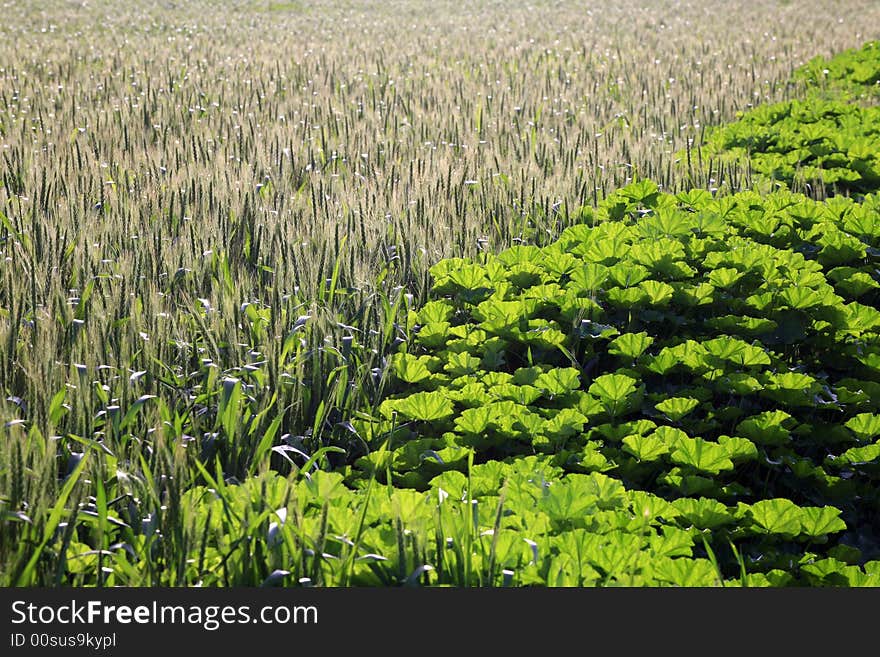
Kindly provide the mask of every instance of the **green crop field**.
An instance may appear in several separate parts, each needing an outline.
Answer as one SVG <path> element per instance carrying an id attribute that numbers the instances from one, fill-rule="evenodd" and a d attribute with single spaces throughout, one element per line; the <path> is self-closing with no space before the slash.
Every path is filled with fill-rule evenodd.
<path id="1" fill-rule="evenodd" d="M 869 0 L 732 2 L 633 0 L 615 2 L 239 1 L 0 1 L 0 586 L 880 586 L 880 25 L 880 4 Z"/>

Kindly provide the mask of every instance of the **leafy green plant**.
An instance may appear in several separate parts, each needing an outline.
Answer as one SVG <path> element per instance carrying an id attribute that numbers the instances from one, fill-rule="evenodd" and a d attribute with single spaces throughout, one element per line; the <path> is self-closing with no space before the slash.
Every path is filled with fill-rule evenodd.
<path id="1" fill-rule="evenodd" d="M 710 131 L 705 140 L 703 157 L 739 162 L 761 176 L 797 189 L 817 187 L 831 193 L 835 191 L 848 194 L 874 192 L 880 187 L 880 162 L 877 157 L 880 134 L 880 108 L 861 106 L 814 96 L 803 100 L 793 100 L 766 106 L 759 106 L 741 115 L 739 120 Z"/>
<path id="2" fill-rule="evenodd" d="M 635 517 L 614 519 L 584 490 L 572 488 L 585 471 L 619 483 L 628 493 L 644 488 L 670 503 L 662 525 L 703 531 L 722 579 L 764 573 L 766 585 L 778 579 L 772 573 L 793 542 L 821 555 L 839 547 L 843 530 L 869 536 L 876 532 L 876 490 L 874 404 L 859 391 L 878 377 L 869 365 L 880 346 L 880 316 L 872 290 L 835 287 L 842 267 L 876 280 L 873 252 L 880 238 L 867 217 L 876 211 L 877 199 L 815 201 L 787 190 L 764 195 L 749 191 L 727 197 L 666 195 L 646 182 L 612 195 L 595 210 L 594 223 L 565 230 L 556 243 L 526 252 L 521 247 L 468 264 L 481 289 L 479 299 L 445 282 L 453 267 L 437 264 L 434 303 L 452 309 L 447 338 L 433 348 L 418 339 L 423 315 L 411 312 L 412 343 L 400 345 L 399 360 L 452 362 L 477 331 L 482 341 L 469 347 L 478 358 L 488 342 L 502 358 L 479 367 L 413 383 L 396 375 L 382 409 L 402 408 L 429 395 L 446 409 L 438 415 L 401 413 L 415 422 L 393 438 L 389 449 L 403 455 L 411 445 L 474 449 L 475 469 L 537 453 L 561 469 L 543 479 L 549 492 L 529 499 L 557 530 L 594 527 L 596 521 L 623 522 L 622 531 L 641 531 Z M 613 568 L 560 556 L 552 566 L 551 581 L 600 582 Z M 649 580 L 709 582 L 710 578 L 697 556 L 690 571 L 666 564 Z M 658 234 L 675 236 L 678 245 L 662 263 L 652 253 Z M 564 335 L 564 339 L 537 343 L 529 334 L 539 321 Z M 425 466 L 411 462 L 408 480 L 418 489 L 429 487 Z M 519 267 L 527 253 L 530 277 L 511 287 L 507 267 Z M 362 434 L 380 436 L 383 420 L 364 418 L 355 423 Z M 578 267 L 551 268 L 565 256 L 588 258 L 590 253 L 601 259 Z M 646 576 L 628 556 L 619 567 L 642 582 Z M 509 487 L 505 508 L 514 513 L 525 499 Z M 584 314 L 569 314 L 570 298 L 590 299 Z M 535 289 L 555 285 L 558 293 L 535 305 Z M 614 296 L 613 291 L 642 290 L 647 296 Z M 652 294 L 651 280 L 668 287 L 670 293 Z M 444 478 L 463 466 L 449 462 Z M 710 232 L 691 226 L 695 215 Z M 841 468 L 850 468 L 847 480 L 838 476 Z"/>
<path id="3" fill-rule="evenodd" d="M 829 95 L 842 96 L 852 96 L 858 99 L 875 100 L 880 92 L 880 41 L 869 41 L 857 48 L 846 49 L 829 58 L 815 57 L 795 71 L 794 79 L 805 83 L 808 87 L 816 89 Z"/>
<path id="4" fill-rule="evenodd" d="M 799 190 L 809 190 L 813 196 L 821 197 L 835 193 L 858 194 L 869 193 L 880 189 L 880 165 L 876 156 L 880 131 L 880 116 L 877 101 L 880 96 L 880 42 L 870 40 L 860 47 L 842 51 L 830 58 L 816 57 L 795 71 L 794 80 L 804 85 L 807 92 L 800 98 L 768 105 L 760 105 L 738 115 L 737 121 L 710 129 L 701 148 L 701 157 L 739 163 L 765 179 Z M 861 277 L 838 283 L 854 290 L 872 288 L 872 280 Z M 770 221 L 763 226 L 753 225 L 753 231 L 777 231 L 778 221 Z M 734 275 L 726 270 L 715 274 L 719 282 L 731 280 Z"/>

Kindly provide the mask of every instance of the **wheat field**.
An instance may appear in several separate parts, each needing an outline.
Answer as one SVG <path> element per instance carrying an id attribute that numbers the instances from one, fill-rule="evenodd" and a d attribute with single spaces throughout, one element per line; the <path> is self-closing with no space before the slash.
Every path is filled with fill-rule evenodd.
<path id="1" fill-rule="evenodd" d="M 635 178 L 652 178 L 666 191 L 695 187 L 737 189 L 749 184 L 747 172 L 700 160 L 696 151 L 706 127 L 729 121 L 752 105 L 792 97 L 791 71 L 816 55 L 828 55 L 880 36 L 880 5 L 869 0 L 737 1 L 501 2 L 495 1 L 133 2 L 32 0 L 0 3 L 0 394 L 0 508 L 29 516 L 38 535 L 60 496 L 61 480 L 90 449 L 107 457 L 92 461 L 90 475 L 124 491 L 130 480 L 145 481 L 171 499 L 200 476 L 194 463 L 218 456 L 226 476 L 237 481 L 285 461 L 259 445 L 261 436 L 285 440 L 308 454 L 332 445 L 331 463 L 342 464 L 359 448 L 346 419 L 382 400 L 385 355 L 403 338 L 402 314 L 427 298 L 429 267 L 442 258 L 499 250 L 516 243 L 546 244 L 607 193 Z M 16 578 L 30 558 L 19 549 L 25 529 L 0 537 L 0 570 Z"/>

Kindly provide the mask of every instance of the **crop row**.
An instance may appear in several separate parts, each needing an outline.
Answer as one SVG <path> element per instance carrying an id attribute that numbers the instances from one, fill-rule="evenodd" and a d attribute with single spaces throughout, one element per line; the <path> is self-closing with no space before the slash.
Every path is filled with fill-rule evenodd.
<path id="1" fill-rule="evenodd" d="M 880 109 L 876 104 L 880 96 L 880 42 L 870 41 L 860 48 L 848 50 L 829 59 L 815 58 L 798 70 L 796 76 L 809 90 L 805 97 L 757 107 L 741 114 L 737 121 L 710 130 L 702 151 L 705 157 L 744 164 L 761 177 L 808 191 L 813 195 L 821 197 L 830 193 L 870 193 L 880 189 Z"/>

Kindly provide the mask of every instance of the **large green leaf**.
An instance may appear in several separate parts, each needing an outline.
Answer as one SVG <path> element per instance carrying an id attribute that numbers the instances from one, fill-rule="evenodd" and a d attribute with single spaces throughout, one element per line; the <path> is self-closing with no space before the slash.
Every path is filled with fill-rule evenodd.
<path id="1" fill-rule="evenodd" d="M 693 557 L 694 539 L 694 533 L 689 529 L 685 530 L 669 525 L 663 525 L 659 527 L 660 533 L 649 537 L 648 541 L 652 558 L 661 557 L 684 557 L 689 558 Z"/>
<path id="2" fill-rule="evenodd" d="M 793 537 L 801 533 L 803 512 L 796 504 L 785 498 L 772 498 L 758 501 L 750 505 L 742 505 L 741 512 L 752 520 L 754 532 L 781 535 L 787 537 Z"/>
<path id="3" fill-rule="evenodd" d="M 610 342 L 608 346 L 608 352 L 613 355 L 619 356 L 623 358 L 636 359 L 653 343 L 654 339 L 644 332 L 638 333 L 624 333 Z"/>
<path id="4" fill-rule="evenodd" d="M 587 475 L 569 475 L 568 478 L 573 479 L 582 492 L 587 495 L 594 495 L 597 501 L 598 506 L 603 509 L 618 508 L 624 505 L 626 501 L 626 491 L 624 486 L 619 480 L 601 473 L 592 473 Z"/>
<path id="5" fill-rule="evenodd" d="M 670 457 L 673 462 L 703 472 L 714 474 L 727 470 L 733 470 L 734 466 L 728 455 L 727 450 L 719 444 L 706 441 L 701 438 L 688 438 L 677 441 L 675 449 Z"/>
<path id="6" fill-rule="evenodd" d="M 846 530 L 846 523 L 839 517 L 841 513 L 840 509 L 826 506 L 824 507 L 801 507 L 801 534 L 813 538 L 818 538 L 829 534 Z"/>
<path id="7" fill-rule="evenodd" d="M 654 436 L 650 436 L 628 435 L 623 440 L 624 450 L 642 461 L 655 461 L 669 453 L 670 447 L 662 440 Z"/>
<path id="8" fill-rule="evenodd" d="M 580 587 L 594 585 L 598 583 L 603 575 L 592 566 L 588 557 L 595 549 L 594 544 L 596 540 L 592 534 L 583 529 L 574 529 L 552 537 L 549 542 L 549 547 L 553 553 L 549 560 L 548 585 L 556 587 Z"/>
<path id="9" fill-rule="evenodd" d="M 456 430 L 463 433 L 479 435 L 487 431 L 495 417 L 493 410 L 490 406 L 481 406 L 474 408 L 470 408 L 463 410 L 455 420 L 455 424 Z"/>
<path id="10" fill-rule="evenodd" d="M 452 402 L 440 391 L 433 391 L 429 392 L 420 392 L 398 400 L 387 400 L 381 404 L 380 409 L 385 416 L 390 418 L 394 411 L 411 420 L 433 421 L 440 420 L 450 417 L 454 411 Z"/>
<path id="11" fill-rule="evenodd" d="M 673 422 L 677 422 L 690 413 L 700 404 L 699 400 L 689 397 L 670 397 L 655 405 L 656 409 L 663 413 Z"/>
<path id="12" fill-rule="evenodd" d="M 866 446 L 850 448 L 842 454 L 832 461 L 835 466 L 840 467 L 851 465 L 861 465 L 876 462 L 880 459 L 880 441 Z"/>
<path id="13" fill-rule="evenodd" d="M 429 301 L 417 312 L 417 322 L 423 325 L 437 323 L 449 323 L 454 313 L 454 306 L 449 300 L 442 299 Z"/>
<path id="14" fill-rule="evenodd" d="M 792 415 L 780 410 L 767 411 L 742 421 L 737 427 L 737 433 L 746 438 L 758 444 L 776 446 L 786 444 L 790 439 L 790 432 L 784 425 L 792 419 Z"/>
<path id="15" fill-rule="evenodd" d="M 650 273 L 648 269 L 640 265 L 625 262 L 614 265 L 607 270 L 608 276 L 612 282 L 621 288 L 632 288 L 648 277 Z"/>
<path id="16" fill-rule="evenodd" d="M 476 264 L 470 263 L 465 263 L 460 267 L 452 271 L 448 275 L 448 280 L 453 284 L 467 291 L 476 291 L 489 285 L 489 281 L 484 268 Z"/>
<path id="17" fill-rule="evenodd" d="M 652 561 L 650 567 L 652 576 L 662 582 L 681 587 L 707 587 L 720 585 L 718 572 L 710 561 L 706 559 L 660 558 Z"/>
<path id="18" fill-rule="evenodd" d="M 578 370 L 574 368 L 554 368 L 548 372 L 542 373 L 535 380 L 534 385 L 536 388 L 544 390 L 549 394 L 555 396 L 563 395 L 577 389 L 580 385 L 580 374 Z"/>
<path id="19" fill-rule="evenodd" d="M 565 408 L 553 413 L 551 417 L 543 424 L 542 429 L 543 434 L 554 439 L 564 439 L 581 433 L 586 422 L 587 418 L 577 411 L 569 408 Z"/>
<path id="20" fill-rule="evenodd" d="M 709 498 L 702 497 L 697 499 L 689 498 L 680 498 L 671 502 L 672 505 L 681 515 L 677 520 L 680 525 L 712 530 L 735 522 L 735 517 L 722 502 Z"/>
<path id="21" fill-rule="evenodd" d="M 735 268 L 729 267 L 721 267 L 710 272 L 706 278 L 715 288 L 729 288 L 742 278 L 744 273 Z"/>
<path id="22" fill-rule="evenodd" d="M 722 435 L 718 437 L 718 442 L 725 450 L 729 458 L 734 461 L 748 461 L 758 459 L 758 451 L 756 445 L 751 441 L 744 438 Z"/>
<path id="23" fill-rule="evenodd" d="M 652 306 L 666 306 L 672 298 L 675 290 L 671 285 L 660 281 L 652 280 L 641 281 L 638 287 L 646 295 L 648 300 Z"/>
<path id="24" fill-rule="evenodd" d="M 503 383 L 489 387 L 489 393 L 501 400 L 508 400 L 513 401 L 520 405 L 527 406 L 535 402 L 542 397 L 544 391 L 532 385 L 517 385 L 510 383 Z"/>
<path id="25" fill-rule="evenodd" d="M 598 377 L 594 380 L 588 389 L 589 393 L 597 397 L 608 404 L 618 404 L 624 401 L 629 396 L 635 392 L 637 383 L 636 379 L 624 374 L 606 374 Z"/>
<path id="26" fill-rule="evenodd" d="M 848 420 L 844 425 L 851 430 L 860 441 L 866 441 L 880 435 L 880 415 L 869 413 L 861 413 Z"/>
<path id="27" fill-rule="evenodd" d="M 404 382 L 416 384 L 431 377 L 432 373 L 428 366 L 432 362 L 439 362 L 438 359 L 427 356 L 418 357 L 414 355 L 406 353 L 396 354 L 392 362 L 392 369 L 396 377 Z"/>
<path id="28" fill-rule="evenodd" d="M 604 581 L 613 581 L 619 578 L 623 579 L 630 575 L 642 560 L 646 546 L 646 542 L 642 537 L 621 530 L 617 530 L 604 534 L 594 534 L 585 540 L 589 542 L 586 552 L 586 560 L 604 575 Z"/>
<path id="29" fill-rule="evenodd" d="M 478 372 L 481 364 L 481 359 L 466 352 L 450 353 L 448 357 L 443 369 L 453 376 L 461 376 Z"/>
<path id="30" fill-rule="evenodd" d="M 429 348 L 438 348 L 444 346 L 450 338 L 450 323 L 445 322 L 433 322 L 425 324 L 419 328 L 416 336 L 416 340 L 419 344 Z"/>
<path id="31" fill-rule="evenodd" d="M 538 509 L 546 513 L 554 522 L 563 523 L 563 527 L 583 526 L 587 515 L 598 510 L 597 504 L 598 496 L 582 484 L 580 480 L 572 479 L 573 475 L 568 478 L 552 481 L 545 487 L 544 492 L 538 502 Z"/>
<path id="32" fill-rule="evenodd" d="M 705 342 L 701 344 L 708 354 L 716 358 L 739 365 L 748 367 L 771 364 L 770 358 L 761 347 L 755 346 L 733 337 L 723 336 Z"/>

